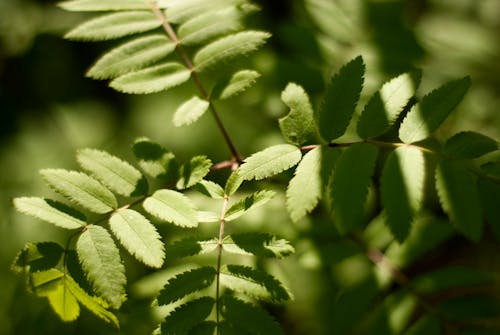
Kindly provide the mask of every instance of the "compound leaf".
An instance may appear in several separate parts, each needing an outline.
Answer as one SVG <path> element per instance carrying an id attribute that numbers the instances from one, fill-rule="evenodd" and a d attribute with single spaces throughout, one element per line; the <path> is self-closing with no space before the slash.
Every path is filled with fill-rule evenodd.
<path id="1" fill-rule="evenodd" d="M 24 214 L 29 215 L 62 228 L 69 229 L 76 229 L 81 228 L 86 225 L 85 218 L 82 214 L 78 214 L 76 210 L 68 207 L 61 203 L 51 200 L 34 197 L 22 197 L 14 199 L 13 203 L 16 209 Z"/>
<path id="2" fill-rule="evenodd" d="M 79 259 L 88 277 L 93 284 L 95 290 L 115 308 L 119 308 L 125 299 L 125 286 L 126 282 L 125 269 L 120 257 L 119 252 L 110 234 L 104 228 L 94 225 L 88 225 L 85 230 L 79 237 L 76 244 L 76 248 Z"/>
<path id="3" fill-rule="evenodd" d="M 161 334 L 164 335 L 188 334 L 190 330 L 202 322 L 208 317 L 212 310 L 215 300 L 209 297 L 202 297 L 195 300 L 190 301 L 177 308 L 169 315 L 165 319 L 161 326 Z"/>
<path id="4" fill-rule="evenodd" d="M 246 55 L 256 50 L 265 43 L 265 42 L 270 36 L 270 34 L 266 32 L 256 31 L 243 31 L 245 32 L 236 33 L 219 39 L 209 44 L 198 51 L 194 57 L 194 65 L 197 71 L 202 72 L 214 67 L 214 66 L 231 61 L 238 57 Z"/>
<path id="5" fill-rule="evenodd" d="M 112 211 L 117 208 L 117 202 L 115 197 L 107 188 L 91 177 L 83 173 L 74 171 L 69 171 L 62 169 L 45 169 L 40 171 L 41 175 L 50 187 L 67 198 L 71 201 L 95 213 L 102 214 Z"/>
<path id="6" fill-rule="evenodd" d="M 65 38 L 73 40 L 98 41 L 108 40 L 118 38 L 137 33 L 148 31 L 157 28 L 161 26 L 161 21 L 150 11 L 127 11 L 108 14 L 92 19 L 81 24 L 66 34 Z"/>
<path id="7" fill-rule="evenodd" d="M 134 72 L 128 73 L 113 80 L 109 85 L 116 90 L 124 93 L 135 94 L 147 94 L 167 90 L 180 85 L 189 80 L 191 75 L 190 71 L 180 64 L 175 62 L 169 62 L 150 67 Z"/>
<path id="8" fill-rule="evenodd" d="M 381 181 L 381 200 L 386 212 L 386 223 L 397 240 L 402 242 L 410 232 L 410 228 L 416 212 L 421 208 L 423 197 L 425 167 L 424 156 L 421 150 L 410 146 L 406 146 L 398 148 L 391 153 L 386 161 L 382 174 Z"/>
<path id="9" fill-rule="evenodd" d="M 478 158 L 488 153 L 498 150 L 498 142 L 484 135 L 470 131 L 465 131 L 456 134 L 449 139 L 447 141 L 444 147 L 444 153 L 449 157 L 457 159 L 471 159 Z"/>
<path id="10" fill-rule="evenodd" d="M 209 109 L 210 103 L 207 101 L 198 97 L 199 96 L 194 96 L 179 106 L 174 114 L 173 118 L 173 122 L 174 126 L 178 127 L 191 124 L 197 120 Z"/>
<path id="11" fill-rule="evenodd" d="M 244 160 L 244 164 L 239 167 L 238 174 L 245 180 L 249 180 L 253 179 L 260 180 L 275 175 L 292 167 L 298 163 L 302 156 L 300 149 L 295 146 L 288 144 L 282 144 L 280 145 L 276 145 L 265 149 L 252 155 Z"/>
<path id="12" fill-rule="evenodd" d="M 259 257 L 282 258 L 292 254 L 296 251 L 289 242 L 283 239 L 279 239 L 273 235 L 265 233 L 242 233 L 240 234 L 232 234 L 225 237 L 223 243 L 224 250 L 233 253 L 247 255 L 254 255 Z"/>
<path id="13" fill-rule="evenodd" d="M 158 269 L 162 266 L 165 255 L 164 246 L 160 235 L 150 221 L 137 211 L 129 209 L 121 209 L 114 212 L 109 221 L 111 230 L 125 248 L 134 256 L 145 264 Z"/>
<path id="14" fill-rule="evenodd" d="M 75 11 L 79 12 L 86 11 L 110 11 L 133 10 L 144 10 L 150 9 L 150 6 L 142 0 L 75 0 L 71 1 L 65 1 L 59 4 L 58 6 L 68 11 Z"/>
<path id="15" fill-rule="evenodd" d="M 464 165 L 455 162 L 445 161 L 441 161 L 436 170 L 436 186 L 438 193 L 439 199 L 443 208 L 457 228 L 461 232 L 467 237 L 473 241 L 478 242 L 482 233 L 483 225 L 480 200 L 478 191 L 473 176 Z"/>
<path id="16" fill-rule="evenodd" d="M 365 67 L 362 57 L 358 56 L 340 69 L 340 70 L 332 79 L 327 89 L 326 95 L 317 115 L 316 119 L 320 135 L 325 141 L 329 142 L 343 135 L 349 124 L 356 107 L 363 86 Z"/>
<path id="17" fill-rule="evenodd" d="M 96 79 L 111 79 L 132 71 L 137 71 L 162 59 L 168 55 L 175 49 L 175 45 L 166 36 L 159 34 L 153 34 L 136 38 L 117 47 L 109 51 L 98 59 L 96 63 L 89 69 L 86 76 Z"/>
<path id="18" fill-rule="evenodd" d="M 402 141 L 406 143 L 414 143 L 426 139 L 438 128 L 451 112 L 461 101 L 470 86 L 470 78 L 466 77 L 458 80 L 451 81 L 423 97 L 423 99 L 412 107 L 403 121 L 399 130 L 399 136 Z"/>
<path id="19" fill-rule="evenodd" d="M 211 160 L 202 155 L 193 157 L 189 162 L 183 164 L 180 169 L 180 177 L 176 185 L 177 189 L 185 189 L 195 185 L 201 181 L 210 171 L 212 164 Z"/>
<path id="20" fill-rule="evenodd" d="M 168 282 L 160 292 L 157 299 L 159 305 L 166 305 L 174 302 L 190 294 L 201 290 L 210 286 L 214 281 L 216 274 L 216 270 L 212 267 L 207 266 L 187 271 L 177 275 L 169 280 Z"/>
<path id="21" fill-rule="evenodd" d="M 152 215 L 160 219 L 182 227 L 195 227 L 198 225 L 197 218 L 197 214 L 194 206 L 190 200 L 181 193 L 171 190 L 162 189 L 157 191 L 143 202 L 143 206 L 146 211 Z"/>
<path id="22" fill-rule="evenodd" d="M 211 95 L 212 99 L 218 99 L 223 100 L 237 95 L 253 85 L 260 76 L 258 72 L 251 70 L 242 70 L 233 74 L 228 78 L 226 78 L 218 82 L 213 89 Z"/>
<path id="23" fill-rule="evenodd" d="M 314 113 L 310 102 L 309 97 L 302 87 L 290 82 L 280 96 L 284 104 L 288 106 L 290 110 L 289 114 L 279 120 L 279 126 L 283 135 L 289 143 L 297 145 L 302 145 L 314 134 L 316 130 L 313 115 Z"/>
<path id="24" fill-rule="evenodd" d="M 179 174 L 179 170 L 178 163 L 175 158 L 174 154 L 162 147 L 160 144 L 153 142 L 146 138 L 140 138 L 135 141 L 133 145 L 133 150 L 134 154 L 139 161 L 139 166 L 151 177 L 160 179 L 167 183 L 177 179 Z"/>
<path id="25" fill-rule="evenodd" d="M 329 183 L 330 207 L 333 212 L 334 221 L 341 232 L 348 232 L 362 224 L 364 204 L 368 193 L 370 182 L 374 172 L 378 151 L 374 145 L 363 143 L 352 145 L 343 152 L 337 161 L 331 182 Z"/>
<path id="26" fill-rule="evenodd" d="M 232 221 L 246 213 L 248 211 L 255 208 L 262 206 L 274 197 L 275 192 L 267 190 L 263 190 L 256 192 L 251 195 L 244 198 L 233 204 L 225 213 L 225 221 Z"/>
<path id="27" fill-rule="evenodd" d="M 126 197 L 142 195 L 146 194 L 148 190 L 147 182 L 143 175 L 138 170 L 128 163 L 106 152 L 93 149 L 83 149 L 78 151 L 77 156 L 77 160 L 81 167 L 92 174 L 92 176 L 99 180 L 110 189 L 115 192 Z"/>

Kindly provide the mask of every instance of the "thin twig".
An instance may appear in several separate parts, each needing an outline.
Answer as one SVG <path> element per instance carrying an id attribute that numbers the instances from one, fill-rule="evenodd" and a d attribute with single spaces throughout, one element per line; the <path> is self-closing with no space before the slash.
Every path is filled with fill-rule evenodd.
<path id="1" fill-rule="evenodd" d="M 217 334 L 221 333 L 219 330 L 220 312 L 220 272 L 222 260 L 223 243 L 225 223 L 225 214 L 227 209 L 228 203 L 228 196 L 224 196 L 223 204 L 221 210 L 219 231 L 218 242 L 218 254 L 217 258 L 216 281 L 216 314 L 217 330 Z"/>

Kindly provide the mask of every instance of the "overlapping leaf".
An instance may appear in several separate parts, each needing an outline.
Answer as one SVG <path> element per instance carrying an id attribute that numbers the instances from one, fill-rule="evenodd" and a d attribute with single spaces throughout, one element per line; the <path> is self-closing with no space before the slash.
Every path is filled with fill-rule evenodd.
<path id="1" fill-rule="evenodd" d="M 171 1 L 167 0 L 167 5 L 166 13 L 170 22 L 177 24 L 182 23 L 190 19 L 206 13 L 224 9 L 230 6 L 235 6 L 245 4 L 247 0 L 212 0 L 209 2 L 202 0 L 177 0 Z"/>
<path id="2" fill-rule="evenodd" d="M 51 242 L 42 242 L 38 243 L 27 243 L 21 251 L 16 256 L 11 268 L 14 272 L 21 274 L 26 272 L 27 270 L 31 272 L 36 272 L 48 270 L 57 266 L 60 261 L 63 254 L 64 250 L 59 244 Z"/>
<path id="3" fill-rule="evenodd" d="M 465 131 L 456 134 L 447 141 L 444 147 L 444 153 L 448 156 L 457 159 L 471 159 L 478 158 L 488 153 L 498 150 L 498 142 L 484 135 L 470 131 Z"/>
<path id="4" fill-rule="evenodd" d="M 160 292 L 157 299 L 160 305 L 166 305 L 174 302 L 190 294 L 201 290 L 210 286 L 214 281 L 216 274 L 216 270 L 211 267 L 203 267 L 184 272 L 169 280 L 165 287 Z"/>
<path id="5" fill-rule="evenodd" d="M 178 127 L 191 124 L 197 120 L 208 110 L 210 103 L 207 101 L 198 97 L 199 96 L 194 96 L 179 106 L 176 111 L 173 117 L 173 122 L 174 126 Z"/>
<path id="6" fill-rule="evenodd" d="M 309 97 L 302 87 L 293 83 L 289 83 L 281 95 L 282 101 L 288 106 L 290 110 L 289 114 L 279 120 L 279 125 L 282 133 L 288 142 L 297 145 L 302 145 L 314 134 L 316 130 L 313 115 L 314 113 L 310 102 Z"/>
<path id="7" fill-rule="evenodd" d="M 214 238 L 209 240 L 199 240 L 195 238 L 185 238 L 175 242 L 167 247 L 169 259 L 170 258 L 174 259 L 202 254 L 210 253 L 216 250 L 218 246 L 218 239 Z"/>
<path id="8" fill-rule="evenodd" d="M 224 189 L 218 184 L 214 182 L 206 180 L 202 180 L 195 185 L 196 190 L 205 195 L 214 199 L 222 199 L 224 196 Z"/>
<path id="9" fill-rule="evenodd" d="M 223 247 L 225 251 L 232 253 L 246 255 L 254 255 L 260 257 L 282 258 L 292 254 L 295 252 L 294 247 L 287 241 L 283 239 L 280 239 L 273 235 L 265 233 L 242 233 L 240 234 L 232 234 L 225 237 L 223 241 Z"/>
<path id="10" fill-rule="evenodd" d="M 212 91 L 211 95 L 212 99 L 218 99 L 223 100 L 235 96 L 240 93 L 244 91 L 253 85 L 260 76 L 258 72 L 251 70 L 242 70 L 233 74 L 229 77 L 223 79 L 216 84 Z"/>
<path id="11" fill-rule="evenodd" d="M 73 0 L 71 1 L 65 1 L 59 4 L 60 7 L 68 11 L 110 11 L 131 10 L 135 10 L 150 9 L 150 6 L 142 0 Z"/>
<path id="12" fill-rule="evenodd" d="M 161 326 L 161 335 L 167 335 L 188 334 L 190 330 L 199 324 L 207 318 L 211 312 L 212 309 L 215 302 L 213 298 L 207 297 L 202 297 L 184 304 L 177 308 L 169 315 L 165 319 Z"/>
<path id="13" fill-rule="evenodd" d="M 212 163 L 210 159 L 202 155 L 193 157 L 190 161 L 183 164 L 180 169 L 180 177 L 176 185 L 177 189 L 185 189 L 195 185 L 199 182 L 209 173 Z"/>
<path id="14" fill-rule="evenodd" d="M 263 190 L 256 192 L 251 195 L 244 198 L 229 207 L 225 214 L 225 221 L 231 221 L 241 216 L 250 210 L 261 206 L 268 202 L 275 194 L 275 192 L 266 190 Z"/>
<path id="15" fill-rule="evenodd" d="M 179 173 L 178 168 L 179 170 L 178 164 L 173 153 L 167 150 L 157 143 L 153 142 L 146 138 L 140 138 L 134 142 L 133 148 L 134 154 L 139 161 L 139 165 L 146 173 L 154 178 L 159 178 L 166 182 L 170 182 L 177 179 Z"/>
<path id="16" fill-rule="evenodd" d="M 191 201 L 187 197 L 180 193 L 172 190 L 167 190 L 163 189 L 157 191 L 143 202 L 143 207 L 147 212 L 160 219 L 182 227 L 196 227 L 198 223 L 196 218 L 197 214 L 194 206 Z"/>
<path id="17" fill-rule="evenodd" d="M 238 171 L 234 171 L 229 177 L 226 182 L 224 190 L 226 195 L 229 196 L 233 195 L 239 188 L 244 180 L 240 174 L 239 175 Z"/>

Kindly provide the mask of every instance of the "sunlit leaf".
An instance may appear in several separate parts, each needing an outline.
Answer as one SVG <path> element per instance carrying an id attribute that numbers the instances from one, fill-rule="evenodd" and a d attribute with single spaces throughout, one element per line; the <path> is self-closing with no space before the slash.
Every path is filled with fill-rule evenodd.
<path id="1" fill-rule="evenodd" d="M 147 212 L 160 219 L 182 227 L 196 227 L 198 223 L 196 218 L 197 216 L 195 208 L 191 201 L 181 193 L 171 190 L 162 189 L 157 191 L 143 202 L 143 207 Z"/>
<path id="2" fill-rule="evenodd" d="M 235 171 L 233 172 L 232 172 L 228 179 L 227 179 L 224 191 L 227 196 L 231 196 L 232 195 L 237 191 L 244 180 L 242 177 L 238 172 L 239 171 Z"/>
<path id="3" fill-rule="evenodd" d="M 228 7 L 241 5 L 246 3 L 246 0 L 212 0 L 208 2 L 204 0 L 191 0 L 187 1 L 183 0 L 165 0 L 167 18 L 168 16 L 170 22 L 178 24 L 178 23 L 182 23 L 190 19 L 204 14 L 210 12 L 214 12 Z M 163 1 L 159 1 L 160 5 Z"/>
<path id="4" fill-rule="evenodd" d="M 71 1 L 65 1 L 57 4 L 62 8 L 69 11 L 107 11 L 130 10 L 134 10 L 149 9 L 150 7 L 148 4 L 141 0 L 75 0 Z"/>
<path id="5" fill-rule="evenodd" d="M 210 103 L 207 101 L 196 96 L 194 96 L 179 106 L 174 114 L 173 118 L 173 122 L 174 126 L 178 127 L 191 124 L 197 120 L 208 110 Z"/>
<path id="6" fill-rule="evenodd" d="M 224 196 L 224 189 L 218 184 L 214 182 L 206 180 L 202 180 L 196 184 L 195 187 L 196 190 L 205 195 L 214 199 L 222 199 Z"/>
<path id="7" fill-rule="evenodd" d="M 285 89 L 281 94 L 282 101 L 289 107 L 290 111 L 285 117 L 279 119 L 279 125 L 282 133 L 288 142 L 297 145 L 302 145 L 314 134 L 316 130 L 313 115 L 314 113 L 310 102 L 309 97 L 302 87 L 293 83 L 289 83 Z"/>
<path id="8" fill-rule="evenodd" d="M 250 210 L 261 206 L 268 202 L 275 194 L 275 192 L 266 190 L 263 190 L 256 192 L 251 195 L 244 198 L 232 205 L 225 213 L 225 221 L 231 221 L 243 215 Z"/>
<path id="9" fill-rule="evenodd" d="M 179 173 L 180 177 L 176 185 L 177 189 L 185 189 L 195 185 L 200 182 L 210 172 L 210 168 L 212 165 L 212 161 L 205 156 L 194 156 L 190 161 L 183 164 L 180 169 Z"/>
<path id="10" fill-rule="evenodd" d="M 176 160 L 174 154 L 162 147 L 160 144 L 153 142 L 146 138 L 140 138 L 135 141 L 133 147 L 134 154 L 139 161 L 139 166 L 149 175 L 154 178 L 158 178 L 168 183 L 178 178 L 179 172 L 178 162 Z"/>
<path id="11" fill-rule="evenodd" d="M 223 100 L 237 95 L 253 85 L 260 76 L 258 72 L 251 70 L 241 70 L 231 75 L 231 76 L 220 81 L 216 84 L 212 91 L 212 99 L 218 99 Z"/>

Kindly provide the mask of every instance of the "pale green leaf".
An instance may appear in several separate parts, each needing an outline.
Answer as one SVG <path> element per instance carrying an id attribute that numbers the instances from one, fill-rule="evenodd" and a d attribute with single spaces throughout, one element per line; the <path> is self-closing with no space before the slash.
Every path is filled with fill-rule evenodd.
<path id="1" fill-rule="evenodd" d="M 199 182 L 210 172 L 210 168 L 212 165 L 212 161 L 205 156 L 194 156 L 190 161 L 183 164 L 180 169 L 179 173 L 180 177 L 176 185 L 177 189 L 185 189 L 195 185 Z"/>
<path id="2" fill-rule="evenodd" d="M 263 334 L 284 335 L 284 333 L 277 322 L 268 314 L 263 310 L 248 303 L 244 302 L 229 295 L 225 295 L 222 300 L 224 308 L 222 308 L 222 314 L 230 327 L 234 329 L 232 332 L 221 332 L 221 334 L 242 334 L 246 333 L 253 334 Z"/>
<path id="3" fill-rule="evenodd" d="M 71 201 L 91 211 L 99 214 L 103 214 L 111 211 L 117 207 L 117 202 L 115 196 L 104 186 L 96 180 L 85 174 L 80 172 L 63 170 L 64 169 L 47 169 L 39 171 L 50 187 L 67 198 Z"/>
<path id="4" fill-rule="evenodd" d="M 223 247 L 225 251 L 232 253 L 246 255 L 254 255 L 259 257 L 282 258 L 292 254 L 296 251 L 289 242 L 283 239 L 279 239 L 273 235 L 265 233 L 243 233 L 241 234 L 232 234 L 225 237 L 223 243 Z"/>
<path id="5" fill-rule="evenodd" d="M 290 214 L 291 219 L 295 222 L 299 220 L 315 208 L 322 196 L 323 192 L 323 185 L 329 181 L 324 179 L 321 173 L 325 170 L 329 172 L 333 170 L 336 161 L 339 155 L 339 151 L 328 148 L 318 147 L 306 153 L 295 171 L 295 176 L 291 179 L 286 192 L 286 201 L 287 209 Z"/>
<path id="6" fill-rule="evenodd" d="M 175 45 L 166 36 L 159 34 L 153 34 L 136 38 L 117 47 L 109 51 L 99 58 L 95 64 L 89 69 L 86 76 L 96 79 L 111 79 L 132 71 L 136 71 L 163 59 L 175 49 Z"/>
<path id="7" fill-rule="evenodd" d="M 191 124 L 196 121 L 209 109 L 210 103 L 207 101 L 198 97 L 199 96 L 194 96 L 179 106 L 175 112 L 173 118 L 173 122 L 174 126 L 178 127 Z"/>
<path id="8" fill-rule="evenodd" d="M 357 124 L 357 132 L 360 137 L 364 139 L 376 137 L 381 135 L 388 131 L 415 93 L 416 88 L 410 73 L 405 73 L 384 84 L 381 89 L 372 96 L 366 105 L 361 115 Z"/>
<path id="9" fill-rule="evenodd" d="M 193 203 L 185 196 L 181 193 L 171 190 L 162 189 L 157 191 L 143 202 L 143 206 L 146 211 L 152 215 L 160 219 L 182 227 L 195 227 L 198 225 L 197 218 L 197 214 Z"/>
<path id="10" fill-rule="evenodd" d="M 271 301 L 275 303 L 281 303 L 293 299 L 291 294 L 277 279 L 263 271 L 240 265 L 229 265 L 221 267 L 220 278 L 221 285 L 222 285 L 234 291 L 246 294 L 252 297 L 259 299 Z"/>
<path id="11" fill-rule="evenodd" d="M 286 116 L 279 119 L 279 124 L 281 132 L 288 142 L 297 145 L 303 145 L 316 131 L 313 115 L 314 113 L 308 95 L 301 86 L 294 83 L 289 83 L 285 89 L 281 94 L 281 100 L 289 107 L 290 111 Z"/>
<path id="12" fill-rule="evenodd" d="M 213 282 L 217 273 L 214 268 L 206 266 L 206 267 L 197 268 L 189 271 L 184 272 L 170 279 L 168 282 L 160 292 L 157 299 L 159 305 L 167 305 L 185 297 L 190 294 L 201 290 L 210 286 Z"/>
<path id="13" fill-rule="evenodd" d="M 449 157 L 457 159 L 471 159 L 478 158 L 488 153 L 498 150 L 498 142 L 484 135 L 470 131 L 465 131 L 456 134 L 449 139 L 447 141 L 444 147 L 444 153 Z"/>
<path id="14" fill-rule="evenodd" d="M 176 160 L 174 154 L 162 147 L 160 144 L 153 142 L 146 138 L 140 138 L 135 141 L 133 147 L 134 154 L 139 161 L 139 166 L 149 175 L 154 178 L 158 178 L 168 183 L 178 178 L 179 172 L 178 162 Z"/>
<path id="15" fill-rule="evenodd" d="M 150 11 L 127 11 L 108 14 L 92 19 L 81 24 L 66 34 L 65 38 L 73 40 L 98 41 L 108 40 L 118 38 L 137 33 L 144 32 L 157 28 L 161 26 L 161 21 Z"/>
<path id="16" fill-rule="evenodd" d="M 218 184 L 214 182 L 206 180 L 202 180 L 196 184 L 195 187 L 196 190 L 205 195 L 214 199 L 220 199 L 224 198 L 224 189 Z"/>
<path id="17" fill-rule="evenodd" d="M 91 281 L 96 291 L 115 308 L 119 308 L 125 299 L 125 286 L 126 282 L 125 269 L 120 257 L 119 251 L 114 242 L 111 236 L 104 228 L 94 225 L 88 225 L 85 230 L 79 237 L 76 244 L 76 248 L 79 259 L 88 277 Z"/>
<path id="18" fill-rule="evenodd" d="M 201 72 L 209 69 L 221 64 L 230 62 L 231 61 L 238 57 L 243 56 L 255 51 L 264 44 L 266 40 L 270 37 L 270 34 L 266 32 L 256 31 L 243 31 L 245 32 L 236 33 L 219 39 L 209 44 L 198 51 L 194 57 L 194 65 L 197 71 Z"/>
<path id="19" fill-rule="evenodd" d="M 237 171 L 233 171 L 227 180 L 226 183 L 224 191 L 227 196 L 230 196 L 234 194 L 239 188 L 244 180 Z"/>
<path id="20" fill-rule="evenodd" d="M 469 88 L 471 83 L 469 77 L 460 79 L 449 82 L 446 84 L 424 96 L 422 100 L 412 107 L 403 121 L 399 130 L 399 136 L 402 141 L 406 143 L 411 143 L 420 141 L 430 137 L 433 132 L 437 129 L 452 111 L 461 101 Z"/>
<path id="21" fill-rule="evenodd" d="M 233 74 L 229 77 L 225 78 L 217 83 L 213 89 L 211 95 L 212 99 L 218 99 L 223 100 L 235 96 L 244 91 L 253 85 L 260 76 L 258 72 L 251 70 L 242 70 Z"/>
<path id="22" fill-rule="evenodd" d="M 396 148 L 389 156 L 385 164 L 382 174 L 381 181 L 381 200 L 386 212 L 386 223 L 394 236 L 398 241 L 402 242 L 410 232 L 411 224 L 414 218 L 415 213 L 422 207 L 425 171 L 424 155 L 417 147 L 407 146 Z"/>
<path id="23" fill-rule="evenodd" d="M 273 176 L 290 168 L 297 164 L 300 160 L 302 156 L 300 149 L 295 146 L 288 144 L 283 144 L 279 145 L 276 145 L 265 149 L 252 155 L 244 160 L 244 164 L 239 167 L 238 174 L 245 180 L 249 180 L 254 179 L 258 180 Z"/>
<path id="24" fill-rule="evenodd" d="M 445 161 L 441 161 L 436 170 L 436 186 L 438 193 L 439 199 L 443 208 L 457 228 L 461 232 L 468 238 L 476 242 L 480 240 L 483 228 L 483 223 L 479 195 L 473 175 L 467 169 L 464 165 L 455 162 Z"/>
<path id="25" fill-rule="evenodd" d="M 365 67 L 362 57 L 358 56 L 340 69 L 338 73 L 332 78 L 323 101 L 316 118 L 320 135 L 325 141 L 329 142 L 343 135 L 347 128 L 354 112 L 363 86 Z"/>
<path id="26" fill-rule="evenodd" d="M 109 221 L 111 230 L 125 248 L 134 256 L 145 264 L 158 269 L 162 266 L 165 255 L 164 246 L 160 235 L 152 224 L 141 214 L 135 210 L 127 209 L 121 209 L 114 212 Z"/>
<path id="27" fill-rule="evenodd" d="M 363 222 L 364 205 L 366 200 L 371 179 L 374 173 L 375 165 L 378 153 L 378 148 L 370 144 L 361 143 L 353 145 L 345 150 L 339 158 L 336 164 L 332 179 L 329 185 L 330 207 L 333 212 L 334 222 L 341 232 L 345 233 L 361 226 Z"/>
<path id="28" fill-rule="evenodd" d="M 203 297 L 188 302 L 175 309 L 171 314 L 166 317 L 164 323 L 161 324 L 161 335 L 169 335 L 188 334 L 190 330 L 206 319 L 210 314 L 215 303 L 214 299 L 210 297 Z"/>
<path id="29" fill-rule="evenodd" d="M 186 257 L 190 256 L 194 256 L 200 254 L 205 254 L 210 253 L 216 250 L 218 246 L 218 239 L 214 238 L 209 240 L 200 240 L 193 238 L 184 238 L 186 239 L 179 240 L 168 246 L 167 247 L 168 253 L 168 257 L 173 259 Z"/>
<path id="30" fill-rule="evenodd" d="M 197 221 L 200 223 L 210 223 L 219 222 L 220 220 L 220 216 L 216 213 L 208 211 L 198 211 L 197 214 Z"/>
<path id="31" fill-rule="evenodd" d="M 263 205 L 269 201 L 275 195 L 275 191 L 264 190 L 256 192 L 251 195 L 246 197 L 231 205 L 225 213 L 225 220 L 230 221 L 234 220 L 243 215 L 248 211 L 252 209 L 257 208 Z"/>
<path id="32" fill-rule="evenodd" d="M 168 62 L 123 75 L 111 81 L 109 85 L 116 90 L 121 92 L 133 94 L 145 94 L 157 92 L 170 89 L 176 86 L 180 85 L 189 80 L 191 73 L 188 69 L 178 63 L 172 62 Z"/>
<path id="33" fill-rule="evenodd" d="M 77 160 L 81 167 L 90 173 L 110 189 L 118 194 L 129 197 L 143 195 L 147 193 L 148 189 L 147 181 L 142 174 L 138 170 L 128 163 L 106 152 L 93 149 L 83 149 L 78 151 L 77 156 Z"/>
<path id="34" fill-rule="evenodd" d="M 229 6 L 235 6 L 245 4 L 247 0 L 213 0 L 209 1 L 203 0 L 164 0 L 167 8 L 166 11 L 166 15 L 171 23 L 179 24 L 198 16 L 209 12 L 211 13 L 228 7 Z M 160 4 L 163 0 L 159 0 Z"/>
<path id="35" fill-rule="evenodd" d="M 109 11 L 132 10 L 146 10 L 151 8 L 145 1 L 141 0 L 74 0 L 72 1 L 65 1 L 58 4 L 58 6 L 68 11 L 75 11 L 79 12 L 84 11 Z"/>
<path id="36" fill-rule="evenodd" d="M 46 199 L 34 197 L 22 197 L 14 199 L 14 205 L 17 210 L 25 214 L 53 224 L 59 227 L 67 229 L 77 229 L 86 226 L 85 217 L 81 215 L 74 215 L 74 210 L 71 209 L 58 202 Z"/>

